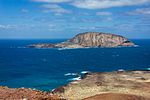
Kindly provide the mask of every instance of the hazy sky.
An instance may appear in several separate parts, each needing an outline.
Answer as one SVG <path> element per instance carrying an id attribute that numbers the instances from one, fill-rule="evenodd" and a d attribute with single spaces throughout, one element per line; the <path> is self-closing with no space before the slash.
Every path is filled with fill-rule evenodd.
<path id="1" fill-rule="evenodd" d="M 0 0 L 0 38 L 14 38 L 21 39 L 26 38 L 24 39 L 30 38 L 28 39 L 35 38 L 69 38 L 73 36 L 78 33 L 90 31 L 116 33 L 114 34 L 119 34 L 129 38 L 150 38 L 150 0 Z"/>

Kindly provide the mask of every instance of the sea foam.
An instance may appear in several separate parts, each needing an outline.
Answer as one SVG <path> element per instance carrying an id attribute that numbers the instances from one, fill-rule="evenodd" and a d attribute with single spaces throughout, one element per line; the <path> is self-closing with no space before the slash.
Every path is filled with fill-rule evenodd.
<path id="1" fill-rule="evenodd" d="M 81 74 L 85 74 L 90 73 L 90 71 L 81 71 Z"/>
<path id="2" fill-rule="evenodd" d="M 148 68 L 146 69 L 150 71 L 150 68 Z"/>
<path id="3" fill-rule="evenodd" d="M 64 76 L 74 76 L 79 74 L 76 73 L 66 73 L 68 74 L 64 74 Z"/>
<path id="4" fill-rule="evenodd" d="M 74 81 L 81 80 L 81 77 L 77 77 L 75 78 L 67 79 L 70 81 Z"/>

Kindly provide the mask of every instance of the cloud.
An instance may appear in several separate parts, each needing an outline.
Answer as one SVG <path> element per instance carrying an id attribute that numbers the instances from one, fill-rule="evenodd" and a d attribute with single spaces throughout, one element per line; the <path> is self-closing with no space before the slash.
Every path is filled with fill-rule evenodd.
<path id="1" fill-rule="evenodd" d="M 65 13 L 70 13 L 72 12 L 68 10 L 61 7 L 61 6 L 54 4 L 45 4 L 41 6 L 47 10 L 43 10 L 48 12 L 49 12 L 49 11 L 60 14 Z"/>
<path id="2" fill-rule="evenodd" d="M 95 30 L 104 29 L 106 27 L 104 26 L 81 26 L 76 29 L 81 30 Z"/>
<path id="3" fill-rule="evenodd" d="M 119 25 L 114 25 L 114 29 L 115 28 L 119 30 L 124 30 L 128 31 L 135 30 L 135 26 L 131 24 L 117 24 Z"/>
<path id="4" fill-rule="evenodd" d="M 68 2 L 72 0 L 33 0 L 31 1 L 37 2 L 50 3 L 59 3 Z"/>
<path id="5" fill-rule="evenodd" d="M 139 5 L 146 4 L 150 2 L 150 0 L 77 0 L 73 2 L 72 1 L 72 5 L 79 8 L 92 9 L 101 9 L 115 7 L 117 7 L 130 6 Z"/>
<path id="6" fill-rule="evenodd" d="M 0 29 L 4 30 L 17 28 L 19 26 L 15 25 L 0 25 Z"/>
<path id="7" fill-rule="evenodd" d="M 143 8 L 139 9 L 135 9 L 137 10 L 131 12 L 127 12 L 128 15 L 150 15 L 150 8 Z"/>
<path id="8" fill-rule="evenodd" d="M 61 3 L 67 3 L 68 5 L 72 5 L 78 8 L 91 9 L 101 9 L 114 7 L 118 7 L 131 6 L 141 5 L 150 3 L 150 0 L 30 0 L 34 2 L 48 3 L 53 4 L 51 3 L 55 4 L 58 3 L 56 4 Z"/>
<path id="9" fill-rule="evenodd" d="M 13 25 L 8 24 L 6 25 L 0 24 L 0 30 L 18 30 L 27 29 L 31 29 L 36 28 L 37 25 L 27 24 Z"/>
<path id="10" fill-rule="evenodd" d="M 103 16 L 108 16 L 113 14 L 110 12 L 97 12 L 96 15 Z"/>
<path id="11" fill-rule="evenodd" d="M 28 13 L 30 11 L 26 9 L 21 9 L 21 12 L 26 13 Z"/>

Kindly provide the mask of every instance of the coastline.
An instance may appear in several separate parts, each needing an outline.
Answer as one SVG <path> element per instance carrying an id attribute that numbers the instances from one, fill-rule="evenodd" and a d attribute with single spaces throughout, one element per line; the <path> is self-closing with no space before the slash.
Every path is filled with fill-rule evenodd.
<path id="1" fill-rule="evenodd" d="M 108 93 L 112 93 L 112 95 L 120 94 L 128 96 L 132 95 L 138 98 L 145 98 L 143 99 L 136 99 L 139 100 L 149 100 L 150 94 L 150 89 L 149 91 L 150 85 L 150 70 L 137 70 L 131 71 L 117 70 L 119 71 L 109 72 L 98 72 L 86 73 L 86 74 L 81 80 L 73 81 L 69 83 L 66 85 L 59 87 L 54 90 L 50 92 L 41 91 L 32 89 L 20 88 L 16 88 L 0 87 L 0 98 L 5 99 L 22 99 L 26 98 L 28 100 L 37 99 L 43 99 L 45 98 L 47 100 L 64 100 L 62 99 L 71 100 L 79 100 L 83 99 L 88 100 L 87 98 L 93 97 L 94 98 L 98 96 L 97 95 L 105 94 L 108 95 Z M 99 98 L 101 97 L 100 95 Z"/>

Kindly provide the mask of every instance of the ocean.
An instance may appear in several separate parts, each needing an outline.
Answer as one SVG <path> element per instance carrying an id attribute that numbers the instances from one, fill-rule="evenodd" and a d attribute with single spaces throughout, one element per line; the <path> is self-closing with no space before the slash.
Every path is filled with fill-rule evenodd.
<path id="1" fill-rule="evenodd" d="M 131 40 L 140 46 L 134 47 L 130 47 L 108 48 L 97 48 L 75 49 L 42 49 L 28 48 L 24 48 L 26 45 L 38 43 L 55 43 L 64 41 L 66 39 L 54 39 L 52 40 L 0 40 L 0 86 L 7 86 L 13 88 L 18 88 L 22 87 L 29 88 L 33 88 L 46 91 L 49 91 L 55 88 L 66 84 L 76 77 L 78 77 L 72 73 L 80 73 L 83 71 L 100 72 L 104 72 L 115 71 L 119 69 L 130 70 L 143 70 L 150 69 L 150 40 L 143 39 Z"/>

